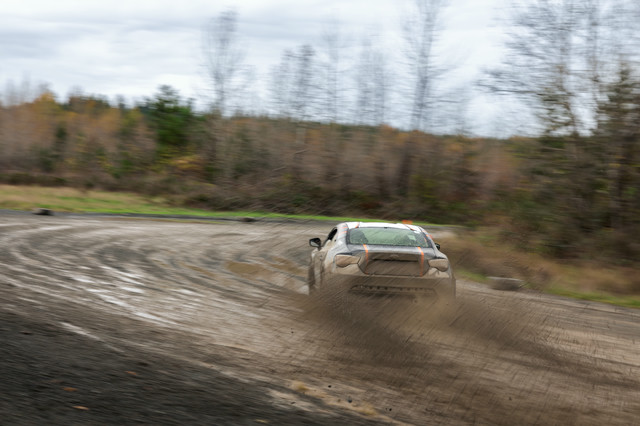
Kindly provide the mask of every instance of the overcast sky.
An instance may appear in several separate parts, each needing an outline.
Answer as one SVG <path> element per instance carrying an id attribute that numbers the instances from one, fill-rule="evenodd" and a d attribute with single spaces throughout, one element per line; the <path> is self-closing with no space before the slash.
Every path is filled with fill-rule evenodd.
<path id="1" fill-rule="evenodd" d="M 54 0 L 6 0 L 2 3 L 0 33 L 0 92 L 10 80 L 17 86 L 27 79 L 33 87 L 46 82 L 62 101 L 73 88 L 81 88 L 84 93 L 104 95 L 113 100 L 117 94 L 132 100 L 153 95 L 161 84 L 173 85 L 184 97 L 200 98 L 206 86 L 202 70 L 202 36 L 206 23 L 225 10 L 236 9 L 239 17 L 239 33 L 248 49 L 247 62 L 252 65 L 261 81 L 265 81 L 271 67 L 279 61 L 282 51 L 306 43 L 318 46 L 323 31 L 334 22 L 338 23 L 341 31 L 357 45 L 364 36 L 376 34 L 392 52 L 399 51 L 402 18 L 407 10 L 408 0 L 245 0 L 229 1 L 201 0 Z M 500 60 L 501 29 L 497 23 L 504 0 L 452 0 L 444 16 L 446 25 L 440 45 L 439 55 L 459 68 L 457 73 L 449 77 L 450 84 L 463 84 L 474 79 L 481 68 Z M 492 114 L 487 99 L 475 101 L 473 108 L 483 114 Z"/>

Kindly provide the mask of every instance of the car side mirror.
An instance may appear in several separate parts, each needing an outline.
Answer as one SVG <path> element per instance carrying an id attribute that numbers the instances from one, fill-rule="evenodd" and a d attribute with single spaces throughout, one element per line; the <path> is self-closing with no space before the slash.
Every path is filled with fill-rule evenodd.
<path id="1" fill-rule="evenodd" d="M 439 250 L 440 250 L 440 246 L 441 247 L 439 243 L 435 243 L 436 248 Z"/>
<path id="2" fill-rule="evenodd" d="M 320 238 L 313 238 L 309 240 L 309 245 L 316 248 L 320 249 L 322 245 L 322 242 Z"/>

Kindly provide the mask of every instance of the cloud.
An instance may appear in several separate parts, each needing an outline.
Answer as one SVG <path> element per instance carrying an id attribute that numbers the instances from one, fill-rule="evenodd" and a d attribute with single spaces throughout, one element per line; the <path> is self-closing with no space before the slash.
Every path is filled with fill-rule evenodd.
<path id="1" fill-rule="evenodd" d="M 151 97 L 161 83 L 172 85 L 185 97 L 199 97 L 207 86 L 202 67 L 202 46 L 203 32 L 208 22 L 224 10 L 233 9 L 238 10 L 238 28 L 241 42 L 247 51 L 247 62 L 255 67 L 258 84 L 266 85 L 268 72 L 279 62 L 283 50 L 310 43 L 321 54 L 323 49 L 321 35 L 334 25 L 352 45 L 342 53 L 345 60 L 357 58 L 362 37 L 373 37 L 387 50 L 391 64 L 403 61 L 399 33 L 403 17 L 410 0 L 241 0 L 187 0 L 180 2 L 173 0 L 136 0 L 107 2 L 100 0 L 23 0 L 3 3 L 3 25 L 0 29 L 0 87 L 9 80 L 20 80 L 26 74 L 33 82 L 50 82 L 54 91 L 65 96 L 70 89 L 80 87 L 86 92 L 113 97 L 118 94 L 131 98 Z M 498 4 L 499 0 L 464 0 L 454 0 L 454 5 L 446 15 L 453 29 L 443 40 L 442 53 L 466 69 L 455 78 L 470 79 L 480 66 L 498 58 L 496 51 L 491 45 L 498 36 L 487 30 L 492 14 L 490 4 Z"/>

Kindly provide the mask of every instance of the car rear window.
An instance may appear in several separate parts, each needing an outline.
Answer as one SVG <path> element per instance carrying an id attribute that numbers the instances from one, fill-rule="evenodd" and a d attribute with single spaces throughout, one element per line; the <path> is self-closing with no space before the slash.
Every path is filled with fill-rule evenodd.
<path id="1" fill-rule="evenodd" d="M 414 231 L 409 229 L 395 228 L 375 228 L 360 227 L 348 230 L 347 241 L 350 244 L 382 245 L 396 246 L 431 248 L 431 244 L 425 234 L 418 230 Z"/>

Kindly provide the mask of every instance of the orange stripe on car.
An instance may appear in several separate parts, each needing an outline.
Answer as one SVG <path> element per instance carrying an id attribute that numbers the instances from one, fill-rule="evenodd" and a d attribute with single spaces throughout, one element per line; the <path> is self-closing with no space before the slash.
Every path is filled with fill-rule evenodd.
<path id="1" fill-rule="evenodd" d="M 365 274 L 367 273 L 366 270 L 368 266 L 369 254 L 369 250 L 367 245 L 363 243 L 363 247 L 365 251 L 365 262 L 363 267 L 362 270 Z"/>
<path id="2" fill-rule="evenodd" d="M 420 265 L 420 275 L 422 276 L 424 273 L 424 252 L 421 247 L 417 247 L 419 250 L 421 254 Z"/>

